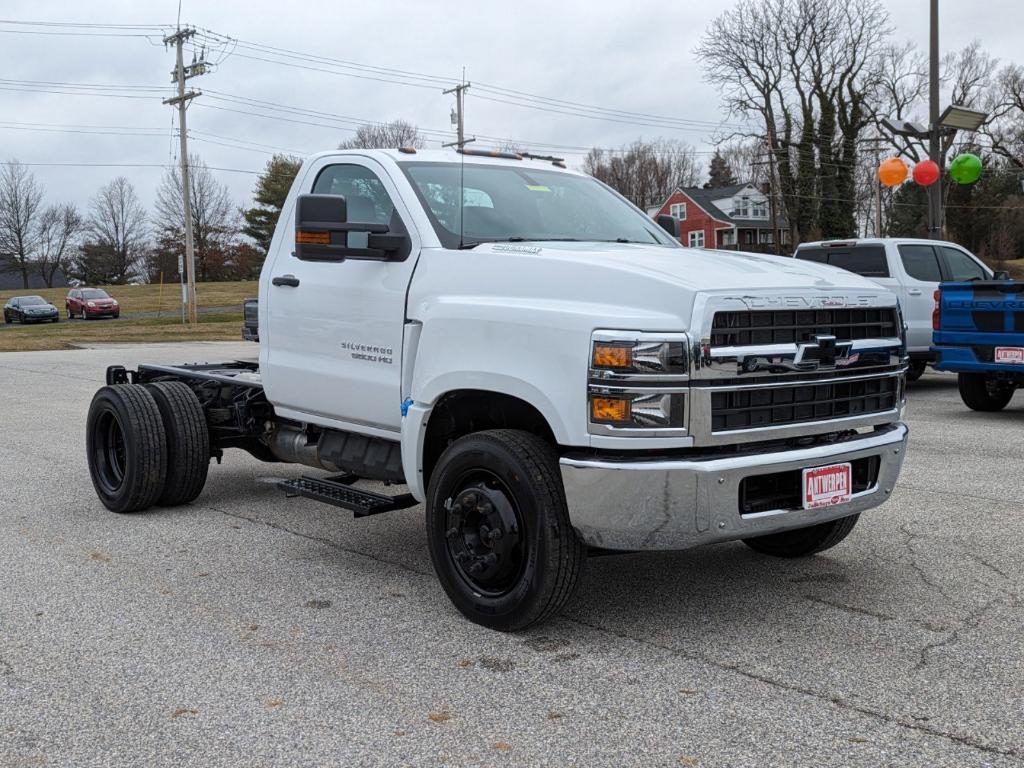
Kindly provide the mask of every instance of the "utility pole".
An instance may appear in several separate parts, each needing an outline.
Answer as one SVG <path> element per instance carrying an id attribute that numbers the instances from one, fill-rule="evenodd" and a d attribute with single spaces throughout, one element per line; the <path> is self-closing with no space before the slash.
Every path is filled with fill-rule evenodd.
<path id="1" fill-rule="evenodd" d="M 183 60 L 183 44 L 196 33 L 194 28 L 179 29 L 175 33 L 163 39 L 165 45 L 174 44 L 176 49 L 176 65 L 172 73 L 172 82 L 177 82 L 178 96 L 163 100 L 164 104 L 176 105 L 178 109 L 182 192 L 183 198 L 187 283 L 184 299 L 187 309 L 189 324 L 194 326 L 198 321 L 195 281 L 195 262 L 188 149 L 187 142 L 186 110 L 188 102 L 202 93 L 194 90 L 185 91 L 185 80 L 206 73 L 206 62 L 199 58 L 186 67 Z"/>
<path id="2" fill-rule="evenodd" d="M 459 85 L 447 90 L 443 90 L 443 94 L 449 94 L 454 93 L 456 97 L 456 109 L 454 117 L 454 121 L 457 127 L 457 142 L 442 145 L 444 146 L 456 146 L 461 149 L 466 142 L 464 134 L 464 93 L 470 86 L 463 78 L 463 82 Z"/>
<path id="3" fill-rule="evenodd" d="M 929 235 L 930 239 L 942 239 L 943 214 L 942 207 L 942 187 L 941 174 L 943 167 L 941 152 L 939 87 L 940 83 L 939 44 L 939 17 L 938 0 L 930 0 L 929 97 L 929 158 L 938 165 L 940 172 L 939 179 L 927 189 L 928 201 Z"/>
<path id="4" fill-rule="evenodd" d="M 768 188 L 769 214 L 772 230 L 772 249 L 775 255 L 780 255 L 781 241 L 781 232 L 778 226 L 778 210 L 776 200 L 775 167 L 775 154 L 770 144 L 769 137 L 764 137 L 767 159 L 750 162 L 752 166 L 768 165 Z M 737 239 L 737 249 L 739 244 Z"/>

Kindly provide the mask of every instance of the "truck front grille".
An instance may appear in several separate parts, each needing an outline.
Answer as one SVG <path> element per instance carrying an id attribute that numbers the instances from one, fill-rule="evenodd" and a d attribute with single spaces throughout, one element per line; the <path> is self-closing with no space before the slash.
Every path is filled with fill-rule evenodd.
<path id="1" fill-rule="evenodd" d="M 824 382 L 807 382 L 781 387 L 758 387 L 711 392 L 712 413 L 711 426 L 714 433 L 847 418 L 889 411 L 897 408 L 900 396 L 898 375 L 863 380 Z"/>
<path id="2" fill-rule="evenodd" d="M 898 313 L 894 308 L 846 308 L 842 309 L 723 311 L 715 312 L 710 339 L 712 347 L 799 343 L 809 341 L 816 335 L 833 335 L 839 341 L 900 337 Z"/>

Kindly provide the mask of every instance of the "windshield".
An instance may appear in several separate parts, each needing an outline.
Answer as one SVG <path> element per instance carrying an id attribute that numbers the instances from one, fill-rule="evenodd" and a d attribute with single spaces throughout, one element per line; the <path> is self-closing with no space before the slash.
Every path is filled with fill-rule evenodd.
<path id="1" fill-rule="evenodd" d="M 457 248 L 461 223 L 463 245 L 470 246 L 484 242 L 513 241 L 578 241 L 625 242 L 669 246 L 676 242 L 651 219 L 638 211 L 604 185 L 589 177 L 566 173 L 505 165 L 481 165 L 453 163 L 400 163 L 429 214 L 436 233 L 445 247 Z M 460 213 L 460 187 L 463 208 Z"/>
<path id="2" fill-rule="evenodd" d="M 108 294 L 104 291 L 99 289 L 82 290 L 82 298 L 87 299 L 100 299 L 109 298 Z"/>
<path id="3" fill-rule="evenodd" d="M 24 297 L 19 300 L 19 304 L 22 306 L 35 306 L 46 305 L 47 303 L 43 298 L 36 296 L 29 297 Z"/>

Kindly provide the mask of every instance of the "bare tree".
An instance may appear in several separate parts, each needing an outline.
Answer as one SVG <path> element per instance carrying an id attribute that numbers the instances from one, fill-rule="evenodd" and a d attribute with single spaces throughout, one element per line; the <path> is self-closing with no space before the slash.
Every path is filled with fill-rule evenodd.
<path id="1" fill-rule="evenodd" d="M 828 236 L 851 235 L 855 225 L 852 214 L 859 136 L 872 120 L 865 104 L 875 88 L 888 31 L 888 17 L 879 0 L 852 0 L 843 4 L 825 0 L 742 0 L 712 23 L 696 51 L 704 64 L 706 78 L 721 89 L 730 114 L 757 121 L 756 129 L 737 134 L 766 143 L 777 173 L 784 208 L 794 240 L 823 232 Z"/>
<path id="2" fill-rule="evenodd" d="M 216 179 L 204 162 L 193 156 L 190 160 L 190 194 L 197 279 L 204 281 L 220 278 L 228 252 L 228 247 L 240 232 L 241 223 L 227 187 Z M 158 191 L 155 206 L 157 228 L 159 232 L 161 253 L 184 254 L 184 212 L 181 176 L 177 167 L 172 167 L 165 173 Z"/>
<path id="3" fill-rule="evenodd" d="M 37 235 L 38 249 L 36 264 L 39 273 L 48 287 L 54 287 L 54 281 L 58 274 L 67 274 L 70 270 L 76 242 L 83 230 L 84 222 L 77 208 L 72 203 L 56 206 L 49 206 L 44 210 L 39 218 Z"/>
<path id="4" fill-rule="evenodd" d="M 660 203 L 677 187 L 697 186 L 703 171 L 698 164 L 692 146 L 677 140 L 659 139 L 652 142 L 638 140 L 620 150 L 592 149 L 585 158 L 583 164 L 584 171 L 609 185 L 643 210 Z"/>
<path id="5" fill-rule="evenodd" d="M 990 115 L 989 122 L 982 130 L 992 152 L 1004 158 L 1018 168 L 1024 169 L 1024 67 L 1017 64 L 1008 64 L 999 72 L 995 82 L 995 88 L 987 95 L 986 108 Z"/>
<path id="6" fill-rule="evenodd" d="M 124 283 L 138 274 L 148 235 L 146 214 L 131 183 L 124 177 L 117 177 L 102 187 L 91 200 L 86 229 L 87 242 L 82 246 L 77 262 L 78 273 L 88 282 Z"/>
<path id="7" fill-rule="evenodd" d="M 392 148 L 409 147 L 420 148 L 424 147 L 425 142 L 415 125 L 401 119 L 397 119 L 388 123 L 368 123 L 357 127 L 355 136 L 342 142 L 338 145 L 338 149 L 369 148 Z"/>
<path id="8" fill-rule="evenodd" d="M 16 160 L 9 160 L 0 169 L 0 254 L 6 254 L 10 262 L 4 262 L 0 267 L 21 274 L 24 288 L 28 288 L 33 259 L 38 242 L 37 224 L 42 202 L 43 192 L 30 170 Z"/>

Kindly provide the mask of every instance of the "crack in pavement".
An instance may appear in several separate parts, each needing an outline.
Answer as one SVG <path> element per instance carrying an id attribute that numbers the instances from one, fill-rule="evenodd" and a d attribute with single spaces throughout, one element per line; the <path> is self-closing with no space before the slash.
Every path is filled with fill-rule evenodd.
<path id="1" fill-rule="evenodd" d="M 809 594 L 803 594 L 803 599 L 830 607 L 853 614 L 867 616 L 882 621 L 896 621 L 897 617 L 863 608 L 846 604 Z"/>
<path id="2" fill-rule="evenodd" d="M 943 496 L 951 496 L 1010 504 L 1022 500 L 1010 497 L 994 497 L 965 493 L 960 491 L 948 490 L 937 490 L 930 488 L 917 487 L 900 482 L 896 487 L 897 490 L 911 490 L 916 492 L 927 493 Z"/>
<path id="3" fill-rule="evenodd" d="M 1017 757 L 1021 752 L 1016 748 L 1008 749 L 978 741 L 970 737 L 948 732 L 916 722 L 909 722 L 884 712 L 852 703 L 838 696 L 832 696 L 808 687 L 773 678 L 744 668 L 738 663 L 728 663 L 652 641 L 633 637 L 623 632 L 574 618 L 568 621 L 642 645 L 650 646 L 697 663 L 704 663 L 721 670 L 730 672 L 789 692 L 796 693 L 902 728 L 945 739 L 982 752 L 1007 757 Z"/>
<path id="4" fill-rule="evenodd" d="M 633 637 L 624 632 L 580 619 L 562 615 L 562 620 L 639 645 L 650 647 L 693 662 L 705 664 L 779 689 L 809 697 L 827 704 L 905 729 L 944 739 L 988 754 L 1015 758 L 1021 753 L 1017 748 L 1007 749 L 916 722 L 910 722 L 884 712 L 849 702 L 838 696 L 830 695 L 808 687 L 773 678 L 744 668 L 738 663 L 728 663 L 651 640 Z M 406 563 L 392 561 L 361 551 L 345 547 L 329 539 L 304 533 L 273 522 L 227 511 L 213 506 L 206 506 L 212 511 L 234 518 L 320 543 L 331 548 L 369 559 L 376 562 L 397 567 L 415 574 L 428 577 L 434 575 L 411 567 Z M 925 579 L 925 583 L 942 593 L 942 589 Z"/>

